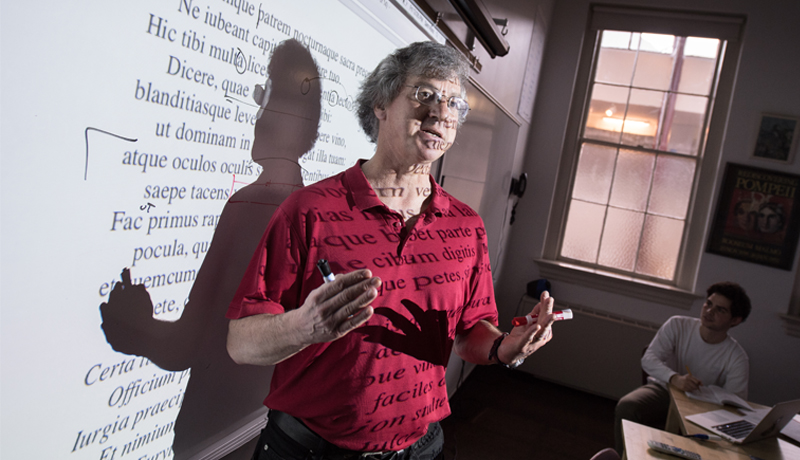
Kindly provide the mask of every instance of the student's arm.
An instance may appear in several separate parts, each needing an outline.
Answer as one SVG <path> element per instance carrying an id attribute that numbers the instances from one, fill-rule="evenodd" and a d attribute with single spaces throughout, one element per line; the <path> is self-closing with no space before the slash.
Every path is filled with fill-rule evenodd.
<path id="1" fill-rule="evenodd" d="M 377 297 L 381 279 L 371 276 L 370 270 L 361 270 L 337 276 L 333 282 L 323 284 L 311 292 L 299 308 L 279 314 L 261 314 L 230 320 L 227 343 L 228 353 L 234 361 L 239 364 L 272 365 L 284 360 L 314 343 L 330 342 L 342 337 L 368 320 L 373 315 L 373 309 L 370 305 Z"/>
<path id="2" fill-rule="evenodd" d="M 666 364 L 668 359 L 673 355 L 675 349 L 678 334 L 677 327 L 677 322 L 674 317 L 669 319 L 661 326 L 642 357 L 641 361 L 642 369 L 650 376 L 663 382 L 669 382 L 672 377 L 680 374 L 671 368 Z"/>

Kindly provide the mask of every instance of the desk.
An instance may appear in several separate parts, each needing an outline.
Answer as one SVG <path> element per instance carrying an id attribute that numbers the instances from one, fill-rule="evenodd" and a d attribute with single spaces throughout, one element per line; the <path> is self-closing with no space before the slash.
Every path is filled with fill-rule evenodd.
<path id="1" fill-rule="evenodd" d="M 690 398 L 682 391 L 670 385 L 670 406 L 665 430 L 669 432 L 679 434 L 713 434 L 687 420 L 687 416 L 699 413 L 717 410 L 721 408 L 735 412 L 731 406 L 722 406 Z M 800 460 L 800 448 L 781 436 L 771 438 L 742 445 L 734 444 L 724 441 L 707 442 L 707 444 L 716 444 L 725 449 L 741 454 L 750 455 L 766 460 Z M 749 402 L 753 408 L 764 408 L 765 406 Z"/>
<path id="2" fill-rule="evenodd" d="M 622 424 L 625 449 L 623 459 L 632 460 L 654 459 L 663 460 L 683 460 L 678 457 L 655 451 L 648 448 L 647 441 L 652 440 L 658 441 L 690 451 L 698 453 L 703 460 L 750 460 L 749 456 L 723 448 L 712 442 L 703 442 L 694 440 L 678 435 L 652 428 L 627 420 L 623 420 Z"/>

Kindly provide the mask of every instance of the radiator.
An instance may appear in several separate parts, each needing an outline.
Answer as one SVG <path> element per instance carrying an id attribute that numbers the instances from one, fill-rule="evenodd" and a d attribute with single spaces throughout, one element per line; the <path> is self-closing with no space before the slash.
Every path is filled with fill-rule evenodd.
<path id="1" fill-rule="evenodd" d="M 559 302 L 558 309 L 571 308 L 574 315 L 572 320 L 554 323 L 554 339 L 526 360 L 518 369 L 545 380 L 616 400 L 642 384 L 641 358 L 644 348 L 648 346 L 659 326 L 654 324 L 611 314 L 586 307 Z M 525 295 L 517 310 L 517 317 L 529 313 L 537 301 Z"/>

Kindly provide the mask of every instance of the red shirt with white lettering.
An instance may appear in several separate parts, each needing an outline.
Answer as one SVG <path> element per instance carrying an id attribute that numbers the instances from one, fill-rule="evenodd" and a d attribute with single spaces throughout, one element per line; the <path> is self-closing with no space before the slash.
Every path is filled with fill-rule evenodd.
<path id="1" fill-rule="evenodd" d="M 328 259 L 334 273 L 343 273 L 367 267 L 382 280 L 373 316 L 366 324 L 333 342 L 311 345 L 276 366 L 265 405 L 297 417 L 326 440 L 346 449 L 361 451 L 401 450 L 424 435 L 429 424 L 450 415 L 444 372 L 455 336 L 483 320 L 498 324 L 483 220 L 470 208 L 448 194 L 431 179 L 431 188 L 403 192 L 433 195 L 431 203 L 410 232 L 406 230 L 401 216 L 381 203 L 357 164 L 345 172 L 294 192 L 275 213 L 226 315 L 231 320 L 261 313 L 278 314 L 301 306 L 310 291 L 324 282 L 315 265 L 319 259 Z"/>

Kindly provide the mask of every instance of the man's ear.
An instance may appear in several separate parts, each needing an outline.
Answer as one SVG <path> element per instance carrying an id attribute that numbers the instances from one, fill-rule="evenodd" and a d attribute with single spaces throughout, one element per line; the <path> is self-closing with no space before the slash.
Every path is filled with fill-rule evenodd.
<path id="1" fill-rule="evenodd" d="M 385 121 L 386 119 L 386 112 L 385 108 L 377 106 L 373 109 L 375 115 L 377 119 L 381 121 Z"/>
<path id="2" fill-rule="evenodd" d="M 731 326 L 729 327 L 734 327 L 740 324 L 743 320 L 743 318 L 741 317 L 732 317 L 731 322 Z"/>

